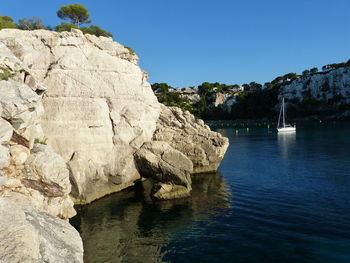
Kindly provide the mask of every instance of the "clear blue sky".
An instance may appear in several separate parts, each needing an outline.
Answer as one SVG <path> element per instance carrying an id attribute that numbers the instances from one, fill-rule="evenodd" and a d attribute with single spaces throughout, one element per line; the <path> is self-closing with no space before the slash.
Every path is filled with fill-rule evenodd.
<path id="1" fill-rule="evenodd" d="M 242 84 L 253 81 L 263 83 L 283 74 L 291 72 L 301 73 L 305 69 L 330 63 L 346 61 L 350 58 L 350 0 L 199 0 L 84 0 L 78 1 L 56 0 L 10 0 L 1 6 L 1 15 L 8 15 L 15 19 L 36 16 L 41 17 L 46 24 L 54 26 L 60 22 L 55 13 L 60 6 L 71 3 L 82 3 L 89 9 L 93 23 L 113 33 L 115 40 L 134 49 L 140 58 L 140 66 L 149 73 L 151 82 L 166 82 L 175 87 L 182 87 L 199 84 L 205 81 Z"/>

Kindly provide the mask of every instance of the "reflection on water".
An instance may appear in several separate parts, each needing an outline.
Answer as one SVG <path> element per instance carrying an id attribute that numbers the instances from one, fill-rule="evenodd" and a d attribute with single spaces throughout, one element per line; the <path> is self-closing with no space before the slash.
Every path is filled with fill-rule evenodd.
<path id="1" fill-rule="evenodd" d="M 88 206 L 80 207 L 78 216 L 74 217 L 71 222 L 81 234 L 84 243 L 85 257 L 85 262 L 162 262 L 168 251 L 165 249 L 173 235 L 186 231 L 195 231 L 196 223 L 206 221 L 209 216 L 216 213 L 218 209 L 231 208 L 231 194 L 220 173 L 195 175 L 193 179 L 193 189 L 191 198 L 168 201 L 152 202 L 147 196 L 143 195 L 143 185 L 110 196 L 95 202 Z"/>
<path id="2" fill-rule="evenodd" d="M 283 158 L 284 159 L 288 159 L 288 155 L 290 151 L 292 151 L 296 144 L 296 132 L 287 132 L 283 133 L 277 133 L 277 138 L 280 151 Z"/>

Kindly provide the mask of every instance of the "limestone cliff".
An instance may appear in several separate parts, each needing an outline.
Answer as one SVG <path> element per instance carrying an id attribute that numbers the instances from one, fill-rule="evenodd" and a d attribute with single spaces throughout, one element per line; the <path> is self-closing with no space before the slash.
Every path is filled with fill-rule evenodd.
<path id="1" fill-rule="evenodd" d="M 33 77 L 7 47 L 2 45 L 0 51 L 0 67 L 2 71 L 10 72 L 9 76 L 0 81 L 0 262 L 63 262 L 67 257 L 71 259 L 70 262 L 83 262 L 83 251 L 82 242 L 78 232 L 64 220 L 76 214 L 70 196 L 71 188 L 68 165 L 50 146 L 44 144 L 43 132 L 40 122 L 40 118 L 44 111 L 42 101 L 42 96 L 33 91 L 33 87 L 40 93 L 44 88 Z M 25 79 L 30 81 L 32 88 L 25 83 Z"/>
<path id="2" fill-rule="evenodd" d="M 151 140 L 159 113 L 159 105 L 146 80 L 146 75 L 137 64 L 137 57 L 129 52 L 126 48 L 108 38 L 84 35 L 79 31 L 59 33 L 42 30 L 31 31 L 3 30 L 0 33 L 0 42 L 7 46 L 34 78 L 38 82 L 47 88 L 43 100 L 44 111 L 41 122 L 47 142 L 59 153 L 69 165 L 72 173 L 71 179 L 74 183 L 73 194 L 77 201 L 88 202 L 127 186 L 140 177 L 133 160 L 133 153 L 146 141 Z"/>
<path id="3" fill-rule="evenodd" d="M 211 171 L 217 168 L 228 146 L 228 140 L 217 133 L 210 131 L 209 127 L 188 113 L 175 108 L 168 108 L 158 102 L 147 80 L 147 74 L 139 68 L 137 56 L 130 53 L 128 49 L 109 38 L 84 35 L 78 30 L 60 33 L 43 30 L 27 31 L 8 29 L 0 31 L 0 222 L 1 243 L 0 250 L 0 261 L 17 262 L 27 259 L 31 262 L 62 262 L 69 258 L 70 262 L 82 262 L 83 249 L 81 240 L 76 230 L 63 220 L 74 216 L 73 200 L 77 203 L 88 203 L 107 194 L 118 191 L 129 186 L 142 177 L 150 178 L 154 187 L 153 195 L 161 200 L 189 196 L 191 189 L 191 173 L 201 171 Z"/>
<path id="4" fill-rule="evenodd" d="M 206 171 L 216 169 L 222 158 L 228 145 L 227 139 L 223 141 L 207 127 L 192 123 L 193 116 L 183 115 L 190 121 L 188 125 L 181 120 L 182 126 L 174 128 L 172 132 L 182 134 L 176 137 L 181 145 L 186 141 L 195 140 L 186 147 L 177 147 L 167 139 L 169 128 L 176 123 L 165 122 L 164 107 L 160 118 L 161 108 L 147 81 L 147 75 L 137 64 L 138 58 L 123 46 L 109 38 L 84 35 L 78 30 L 60 33 L 43 30 L 26 31 L 6 29 L 0 31 L 0 43 L 6 51 L 6 56 L 11 57 L 17 68 L 16 79 L 31 87 L 34 93 L 42 99 L 42 106 L 35 111 L 40 111 L 40 118 L 35 117 L 24 135 L 32 145 L 35 136 L 46 140 L 53 150 L 60 154 L 69 167 L 72 186 L 72 195 L 76 203 L 88 203 L 107 194 L 120 190 L 131 185 L 143 175 L 143 165 L 136 167 L 134 155 L 144 144 L 153 140 L 163 140 L 172 146 L 163 146 L 176 157 L 175 149 L 181 152 L 194 163 L 195 171 Z M 200 148 L 196 146 L 199 137 L 208 138 L 202 140 Z M 179 110 L 177 114 L 180 119 L 182 114 Z M 190 129 L 191 135 L 185 136 Z M 195 149 L 189 150 L 194 145 Z"/>
<path id="5" fill-rule="evenodd" d="M 289 84 L 281 86 L 279 97 L 279 102 L 284 96 L 290 107 L 295 107 L 299 112 L 304 107 L 313 112 L 318 113 L 329 112 L 335 114 L 334 116 L 341 117 L 349 117 L 350 115 L 349 107 L 350 103 L 350 67 L 341 67 L 336 69 L 332 69 L 325 72 L 315 73 L 305 77 L 302 77 L 293 81 Z"/>

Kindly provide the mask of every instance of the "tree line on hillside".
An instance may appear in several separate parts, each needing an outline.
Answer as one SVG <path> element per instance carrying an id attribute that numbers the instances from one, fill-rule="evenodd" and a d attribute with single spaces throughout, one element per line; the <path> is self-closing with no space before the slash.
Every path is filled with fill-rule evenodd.
<path id="1" fill-rule="evenodd" d="M 210 107 L 213 105 L 215 98 L 215 94 L 219 92 L 224 93 L 228 92 L 233 85 L 229 85 L 218 83 L 213 83 L 205 82 L 198 86 L 198 91 L 199 99 L 194 103 L 180 92 L 173 92 L 174 88 L 165 83 L 155 83 L 151 85 L 157 97 L 159 102 L 169 106 L 176 106 L 189 111 L 197 117 L 203 119 L 238 119 L 260 118 L 273 115 L 273 107 L 277 102 L 278 90 L 276 87 L 272 87 L 265 89 L 261 89 L 262 85 L 255 82 L 245 85 L 247 89 L 239 93 L 237 97 L 237 102 L 233 106 L 231 113 L 225 111 L 219 107 Z"/>
<path id="2" fill-rule="evenodd" d="M 170 106 L 176 106 L 189 111 L 197 117 L 204 119 L 218 119 L 222 120 L 229 119 L 256 119 L 265 118 L 274 119 L 276 115 L 275 107 L 278 103 L 278 97 L 281 86 L 288 84 L 297 79 L 318 73 L 318 69 L 315 67 L 308 70 L 304 70 L 301 75 L 294 73 L 290 73 L 277 77 L 270 82 L 263 83 L 264 85 L 254 82 L 247 84 L 243 84 L 244 90 L 237 92 L 232 92 L 232 89 L 240 86 L 236 84 L 229 85 L 216 82 L 214 83 L 205 82 L 198 86 L 197 93 L 200 97 L 196 102 L 193 102 L 179 92 L 173 92 L 174 88 L 165 83 L 153 83 L 152 87 L 159 101 L 164 104 Z M 289 117 L 298 117 L 315 114 L 315 108 L 320 107 L 325 102 L 316 101 L 305 93 L 304 100 L 294 103 L 294 107 L 290 108 Z M 213 107 L 215 96 L 218 92 L 226 94 L 229 99 L 230 95 L 235 96 L 235 103 L 233 103 L 230 113 L 224 110 L 220 107 Z M 350 59 L 348 62 L 329 64 L 322 67 L 324 71 L 341 67 L 350 66 Z M 334 104 L 332 100 L 327 102 L 329 104 Z"/>
<path id="3" fill-rule="evenodd" d="M 103 29 L 96 25 L 91 25 L 87 27 L 81 27 L 81 25 L 88 24 L 92 22 L 90 19 L 90 15 L 87 9 L 83 5 L 77 4 L 71 4 L 66 6 L 62 6 L 56 13 L 58 17 L 69 22 L 63 22 L 53 28 L 50 26 L 45 25 L 41 19 L 37 17 L 27 18 L 23 18 L 19 19 L 17 23 L 9 16 L 0 16 L 0 29 L 9 28 L 15 28 L 23 30 L 33 30 L 40 29 L 53 30 L 58 32 L 69 31 L 73 28 L 79 29 L 85 34 L 90 34 L 98 36 L 112 37 L 112 34 Z"/>

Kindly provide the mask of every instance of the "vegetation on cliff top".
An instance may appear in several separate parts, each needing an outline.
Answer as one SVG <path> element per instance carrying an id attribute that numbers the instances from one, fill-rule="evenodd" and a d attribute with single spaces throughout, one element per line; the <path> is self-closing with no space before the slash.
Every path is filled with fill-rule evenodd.
<path id="1" fill-rule="evenodd" d="M 7 28 L 17 28 L 17 26 L 14 22 L 13 19 L 7 16 L 0 16 L 0 29 Z"/>
<path id="2" fill-rule="evenodd" d="M 61 6 L 61 8 L 56 12 L 58 17 L 64 20 L 68 20 L 73 24 L 78 27 L 79 29 L 81 24 L 88 24 L 92 22 L 89 18 L 90 16 L 87 9 L 82 5 L 78 4 L 71 4 L 66 6 Z"/>
<path id="3" fill-rule="evenodd" d="M 90 34 L 98 36 L 113 37 L 111 33 L 103 29 L 96 25 L 91 25 L 88 27 L 81 27 L 80 24 L 87 24 L 91 23 L 90 16 L 87 9 L 83 5 L 75 4 L 71 4 L 66 6 L 61 6 L 61 8 L 56 12 L 58 17 L 64 20 L 68 20 L 70 23 L 61 22 L 63 23 L 54 27 L 54 30 L 58 32 L 69 31 L 73 28 L 79 29 L 85 34 Z M 0 16 L 0 29 L 11 28 L 15 28 L 23 30 L 33 30 L 40 29 L 53 30 L 51 26 L 45 25 L 41 19 L 37 17 L 27 18 L 23 18 L 19 19 L 17 25 L 13 19 L 7 16 Z"/>
<path id="4" fill-rule="evenodd" d="M 87 9 L 82 5 L 76 4 L 72 4 L 67 6 L 62 6 L 57 12 L 58 17 L 64 20 L 68 20 L 71 22 L 69 23 L 62 22 L 60 25 L 55 26 L 55 31 L 60 32 L 66 31 L 70 31 L 72 28 L 79 29 L 85 34 L 90 34 L 98 36 L 112 37 L 111 33 L 106 31 L 98 26 L 94 25 L 90 25 L 89 27 L 81 27 L 82 24 L 91 24 L 90 15 Z"/>

